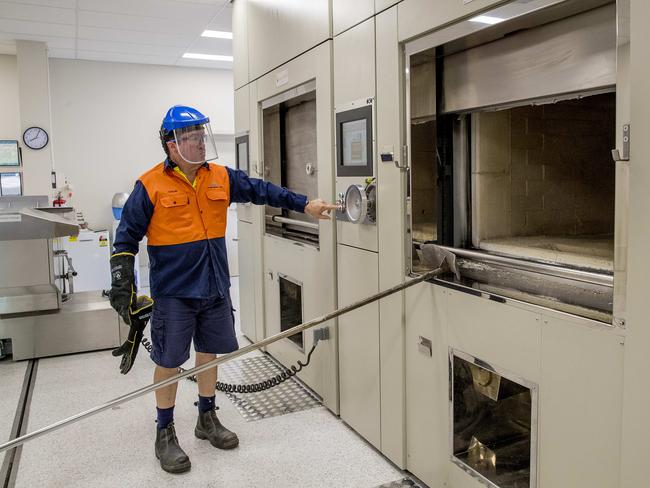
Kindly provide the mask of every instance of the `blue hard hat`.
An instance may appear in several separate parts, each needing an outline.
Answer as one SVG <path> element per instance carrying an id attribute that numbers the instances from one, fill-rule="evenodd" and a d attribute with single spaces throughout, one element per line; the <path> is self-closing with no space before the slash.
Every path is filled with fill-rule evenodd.
<path id="1" fill-rule="evenodd" d="M 181 105 L 177 105 L 170 108 L 167 112 L 163 120 L 161 130 L 167 132 L 172 132 L 173 130 L 196 125 L 201 125 L 209 123 L 209 118 L 197 110 L 191 107 Z"/>

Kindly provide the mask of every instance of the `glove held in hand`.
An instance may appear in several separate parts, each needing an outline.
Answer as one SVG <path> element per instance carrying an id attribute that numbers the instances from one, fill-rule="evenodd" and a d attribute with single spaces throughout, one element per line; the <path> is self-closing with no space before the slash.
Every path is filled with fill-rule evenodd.
<path id="1" fill-rule="evenodd" d="M 110 261 L 112 282 L 111 283 L 110 301 L 111 305 L 118 313 L 122 318 L 126 324 L 130 325 L 130 319 L 129 308 L 136 299 L 135 290 L 135 278 L 134 269 L 135 257 L 133 254 L 124 252 L 112 255 Z"/>
<path id="2" fill-rule="evenodd" d="M 151 316 L 153 304 L 153 300 L 147 296 L 140 296 L 129 309 L 130 321 L 130 330 L 126 341 L 119 347 L 113 350 L 112 353 L 114 357 L 122 356 L 120 367 L 120 372 L 125 375 L 130 371 L 134 363 L 143 336 L 143 332 L 147 323 Z"/>

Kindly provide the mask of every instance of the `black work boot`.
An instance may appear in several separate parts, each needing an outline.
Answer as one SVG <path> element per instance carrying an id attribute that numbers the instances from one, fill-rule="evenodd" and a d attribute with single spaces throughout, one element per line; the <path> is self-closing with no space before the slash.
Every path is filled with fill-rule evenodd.
<path id="1" fill-rule="evenodd" d="M 179 445 L 173 422 L 171 422 L 168 426 L 163 429 L 157 429 L 157 433 L 155 445 L 155 452 L 156 456 L 160 461 L 161 468 L 170 473 L 181 473 L 187 471 L 191 468 L 191 462 L 186 454 Z"/>
<path id="2" fill-rule="evenodd" d="M 199 414 L 195 431 L 195 436 L 200 439 L 207 439 L 215 447 L 222 449 L 233 449 L 239 445 L 239 440 L 236 434 L 223 426 L 217 417 L 215 408 Z"/>

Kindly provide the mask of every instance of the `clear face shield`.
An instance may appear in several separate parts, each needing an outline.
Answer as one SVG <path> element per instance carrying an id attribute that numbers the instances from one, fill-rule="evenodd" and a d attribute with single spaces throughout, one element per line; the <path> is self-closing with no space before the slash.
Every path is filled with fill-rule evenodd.
<path id="1" fill-rule="evenodd" d="M 209 123 L 204 124 L 195 125 L 178 129 L 174 129 L 174 141 L 181 158 L 187 162 L 193 164 L 202 164 L 208 161 L 216 160 L 218 156 L 213 134 Z"/>

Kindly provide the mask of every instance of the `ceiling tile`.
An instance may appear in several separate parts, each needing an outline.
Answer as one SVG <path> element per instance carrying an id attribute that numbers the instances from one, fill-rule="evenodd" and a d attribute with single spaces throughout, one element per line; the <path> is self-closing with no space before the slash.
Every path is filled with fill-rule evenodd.
<path id="1" fill-rule="evenodd" d="M 48 44 L 48 49 L 53 48 L 59 48 L 74 49 L 75 45 L 75 42 L 73 38 L 56 37 L 51 37 L 25 34 L 21 36 L 21 40 L 27 40 L 44 42 Z M 0 42 L 12 42 L 15 46 L 15 40 L 12 34 L 0 33 Z"/>
<path id="2" fill-rule="evenodd" d="M 177 20 L 168 18 L 138 15 L 108 13 L 104 12 L 86 11 L 79 11 L 79 25 L 83 26 L 133 30 L 144 32 L 158 32 L 162 33 L 169 32 L 184 32 L 190 30 L 195 34 L 200 27 L 205 24 L 205 21 L 196 20 L 188 25 L 183 23 L 179 24 Z"/>
<path id="3" fill-rule="evenodd" d="M 65 8 L 56 8 L 15 3 L 11 2 L 0 1 L 0 18 L 7 20 L 20 20 L 34 22 L 42 22 L 74 25 L 76 21 L 74 10 Z"/>
<path id="4" fill-rule="evenodd" d="M 226 55 L 232 55 L 233 51 L 231 40 L 208 38 L 199 37 L 188 49 L 189 52 Z"/>
<path id="5" fill-rule="evenodd" d="M 191 67 L 210 68 L 216 68 L 221 69 L 232 70 L 232 62 L 216 61 L 197 60 L 193 59 L 180 58 L 176 63 L 177 66 Z"/>
<path id="6" fill-rule="evenodd" d="M 92 27 L 80 26 L 78 30 L 78 35 L 79 39 L 108 41 L 123 42 L 142 44 L 155 44 L 161 46 L 166 46 L 184 48 L 191 44 L 196 36 L 188 33 L 171 36 L 166 34 L 154 32 L 146 32 L 118 29 L 113 29 Z"/>
<path id="7" fill-rule="evenodd" d="M 57 7 L 62 8 L 75 9 L 76 5 L 76 0 L 10 0 L 6 3 L 26 4 L 50 7 Z"/>
<path id="8" fill-rule="evenodd" d="M 112 53 L 139 54 L 153 56 L 166 56 L 171 57 L 183 55 L 184 50 L 177 48 L 171 48 L 167 46 L 160 46 L 153 44 L 141 44 L 122 42 L 113 42 L 78 39 L 77 46 L 79 50 Z"/>
<path id="9" fill-rule="evenodd" d="M 31 22 L 27 21 L 11 20 L 0 18 L 0 32 L 9 33 L 14 34 L 17 39 L 22 38 L 21 34 L 26 34 L 61 37 L 69 37 L 74 38 L 75 34 L 75 25 L 53 24 L 38 22 Z"/>
<path id="10" fill-rule="evenodd" d="M 110 53 L 79 50 L 77 59 L 82 59 L 100 61 L 123 62 L 128 63 L 151 64 L 169 65 L 174 64 L 174 58 L 167 56 L 148 56 L 126 53 Z"/>
<path id="11" fill-rule="evenodd" d="M 181 2 L 170 0 L 139 0 L 135 2 L 132 0 L 111 0 L 110 2 L 103 0 L 78 0 L 79 10 L 83 10 L 121 14 L 126 13 L 130 15 L 174 19 L 178 21 L 178 25 L 192 17 L 199 19 L 208 20 L 213 16 L 217 14 L 220 9 L 219 4 L 206 4 L 194 2 Z"/>
<path id="12" fill-rule="evenodd" d="M 76 49 L 72 49 L 50 48 L 48 46 L 48 58 L 59 58 L 72 59 L 76 59 Z"/>
<path id="13" fill-rule="evenodd" d="M 0 52 L 15 52 L 15 39 L 25 39 L 47 42 L 51 57 L 73 58 L 124 62 L 233 69 L 231 63 L 182 59 L 182 54 L 187 51 L 211 54 L 232 55 L 232 41 L 202 38 L 201 34 L 206 28 L 231 32 L 231 6 L 228 0 L 0 0 Z"/>

